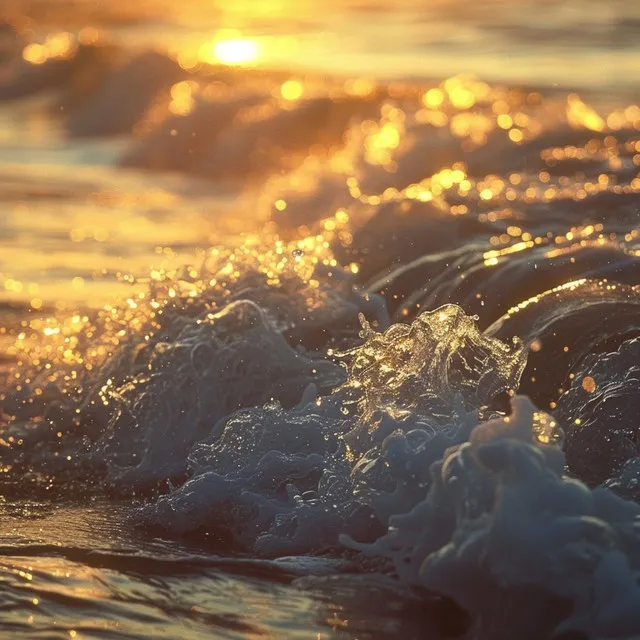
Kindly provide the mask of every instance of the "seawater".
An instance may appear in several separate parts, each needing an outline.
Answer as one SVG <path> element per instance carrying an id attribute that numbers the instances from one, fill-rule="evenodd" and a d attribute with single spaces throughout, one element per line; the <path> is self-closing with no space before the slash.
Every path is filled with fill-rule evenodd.
<path id="1" fill-rule="evenodd" d="M 640 107 L 637 103 L 638 9 L 631 3 L 460 2 L 338 3 L 316 4 L 279 2 L 151 4 L 142 11 L 121 5 L 14 3 L 2 35 L 4 68 L 0 77 L 0 251 L 2 383 L 0 401 L 0 635 L 8 637 L 149 638 L 215 637 L 368 638 L 634 638 L 640 633 L 640 534 L 638 424 L 640 365 Z"/>

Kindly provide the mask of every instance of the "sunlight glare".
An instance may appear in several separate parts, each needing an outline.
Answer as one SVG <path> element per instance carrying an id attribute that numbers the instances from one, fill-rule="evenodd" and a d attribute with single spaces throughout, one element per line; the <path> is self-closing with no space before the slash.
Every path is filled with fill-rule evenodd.
<path id="1" fill-rule="evenodd" d="M 253 61 L 258 58 L 260 50 L 257 42 L 247 39 L 233 39 L 216 43 L 213 48 L 213 52 L 216 60 L 226 65 L 242 65 Z"/>

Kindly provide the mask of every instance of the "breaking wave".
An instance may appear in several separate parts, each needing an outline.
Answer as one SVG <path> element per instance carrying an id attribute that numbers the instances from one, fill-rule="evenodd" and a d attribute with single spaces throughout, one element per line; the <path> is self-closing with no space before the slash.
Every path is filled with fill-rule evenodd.
<path id="1" fill-rule="evenodd" d="M 639 395 L 640 327 L 638 220 L 640 109 L 624 106 L 602 115 L 576 95 L 494 86 L 470 78 L 452 78 L 436 86 L 358 84 L 314 85 L 315 95 L 293 100 L 264 91 L 276 81 L 204 65 L 188 70 L 163 54 L 146 54 L 116 65 L 103 45 L 78 45 L 69 56 L 50 61 L 0 88 L 5 100 L 37 92 L 56 69 L 66 103 L 78 98 L 79 69 L 101 69 L 101 80 L 63 116 L 71 136 L 134 134 L 121 165 L 199 174 L 211 180 L 262 180 L 261 201 L 268 209 L 263 235 L 207 251 L 202 264 L 173 272 L 157 270 L 136 282 L 147 286 L 117 307 L 25 321 L 16 333 L 14 378 L 0 401 L 3 496 L 130 499 L 129 525 L 173 539 L 196 539 L 213 549 L 268 558 L 305 554 L 343 557 L 415 596 L 450 600 L 477 638 L 628 638 L 640 635 Z M 131 93 L 125 109 L 112 109 Z"/>

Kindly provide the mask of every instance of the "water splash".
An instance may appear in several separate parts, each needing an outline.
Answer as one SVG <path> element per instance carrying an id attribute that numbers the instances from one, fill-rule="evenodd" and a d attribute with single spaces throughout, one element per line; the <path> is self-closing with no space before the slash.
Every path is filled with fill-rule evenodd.
<path id="1" fill-rule="evenodd" d="M 358 408 L 363 420 L 369 421 L 376 411 L 384 411 L 397 420 L 413 414 L 448 420 L 455 396 L 460 395 L 466 408 L 478 408 L 485 405 L 500 392 L 517 388 L 522 371 L 526 363 L 526 350 L 516 338 L 511 345 L 481 335 L 476 326 L 476 318 L 468 316 L 457 305 L 445 305 L 433 311 L 422 313 L 411 325 L 396 324 L 383 333 L 374 333 L 364 318 L 362 336 L 366 343 L 347 354 L 350 358 L 348 366 L 349 378 L 344 389 L 359 395 Z"/>
<path id="2" fill-rule="evenodd" d="M 626 637 L 640 631 L 637 609 L 640 597 L 637 581 L 640 570 L 640 538 L 636 530 L 640 508 L 603 489 L 592 491 L 577 481 L 563 477 L 564 459 L 560 448 L 539 431 L 540 413 L 525 397 L 512 399 L 513 415 L 483 423 L 471 433 L 470 440 L 432 467 L 433 481 L 428 496 L 408 513 L 391 517 L 388 534 L 372 545 L 362 545 L 343 535 L 343 542 L 368 554 L 391 558 L 400 579 L 451 597 L 475 616 L 477 637 L 545 637 L 570 630 L 592 633 L 595 628 L 598 637 Z M 504 602 L 517 602 L 518 598 L 527 598 L 526 615 L 518 606 L 518 616 L 510 616 Z M 555 424 L 552 417 L 542 418 L 547 425 Z"/>
<path id="3" fill-rule="evenodd" d="M 297 407 L 285 410 L 278 404 L 236 412 L 215 425 L 208 436 L 194 446 L 188 458 L 192 477 L 181 487 L 145 510 L 142 521 L 178 534 L 203 532 L 266 555 L 306 552 L 321 547 L 338 547 L 338 534 L 345 531 L 368 539 L 381 533 L 391 515 L 423 498 L 429 485 L 428 467 L 450 447 L 464 441 L 478 421 L 478 408 L 506 387 L 515 387 L 526 358 L 522 345 L 509 346 L 499 341 L 481 337 L 472 318 L 465 316 L 460 308 L 449 307 L 422 316 L 411 325 L 395 325 L 382 334 L 375 333 L 367 323 L 364 332 L 365 343 L 343 355 L 350 358 L 347 381 L 322 398 L 315 386 L 309 387 Z M 384 386 L 392 364 L 396 386 L 392 397 L 416 400 L 417 404 L 389 405 L 389 397 L 374 392 Z M 414 349 L 415 359 L 397 358 Z M 436 386 L 435 380 L 446 375 L 451 379 Z M 464 384 L 454 385 L 464 371 Z"/>

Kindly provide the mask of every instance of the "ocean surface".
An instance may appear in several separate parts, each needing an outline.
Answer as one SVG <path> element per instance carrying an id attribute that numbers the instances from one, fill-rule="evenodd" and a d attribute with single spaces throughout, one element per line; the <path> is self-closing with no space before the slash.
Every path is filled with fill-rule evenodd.
<path id="1" fill-rule="evenodd" d="M 0 11 L 0 186 L 0 638 L 191 638 L 632 640 L 640 635 L 640 4 L 626 0 L 485 0 L 345 0 L 125 1 L 4 0 Z"/>

